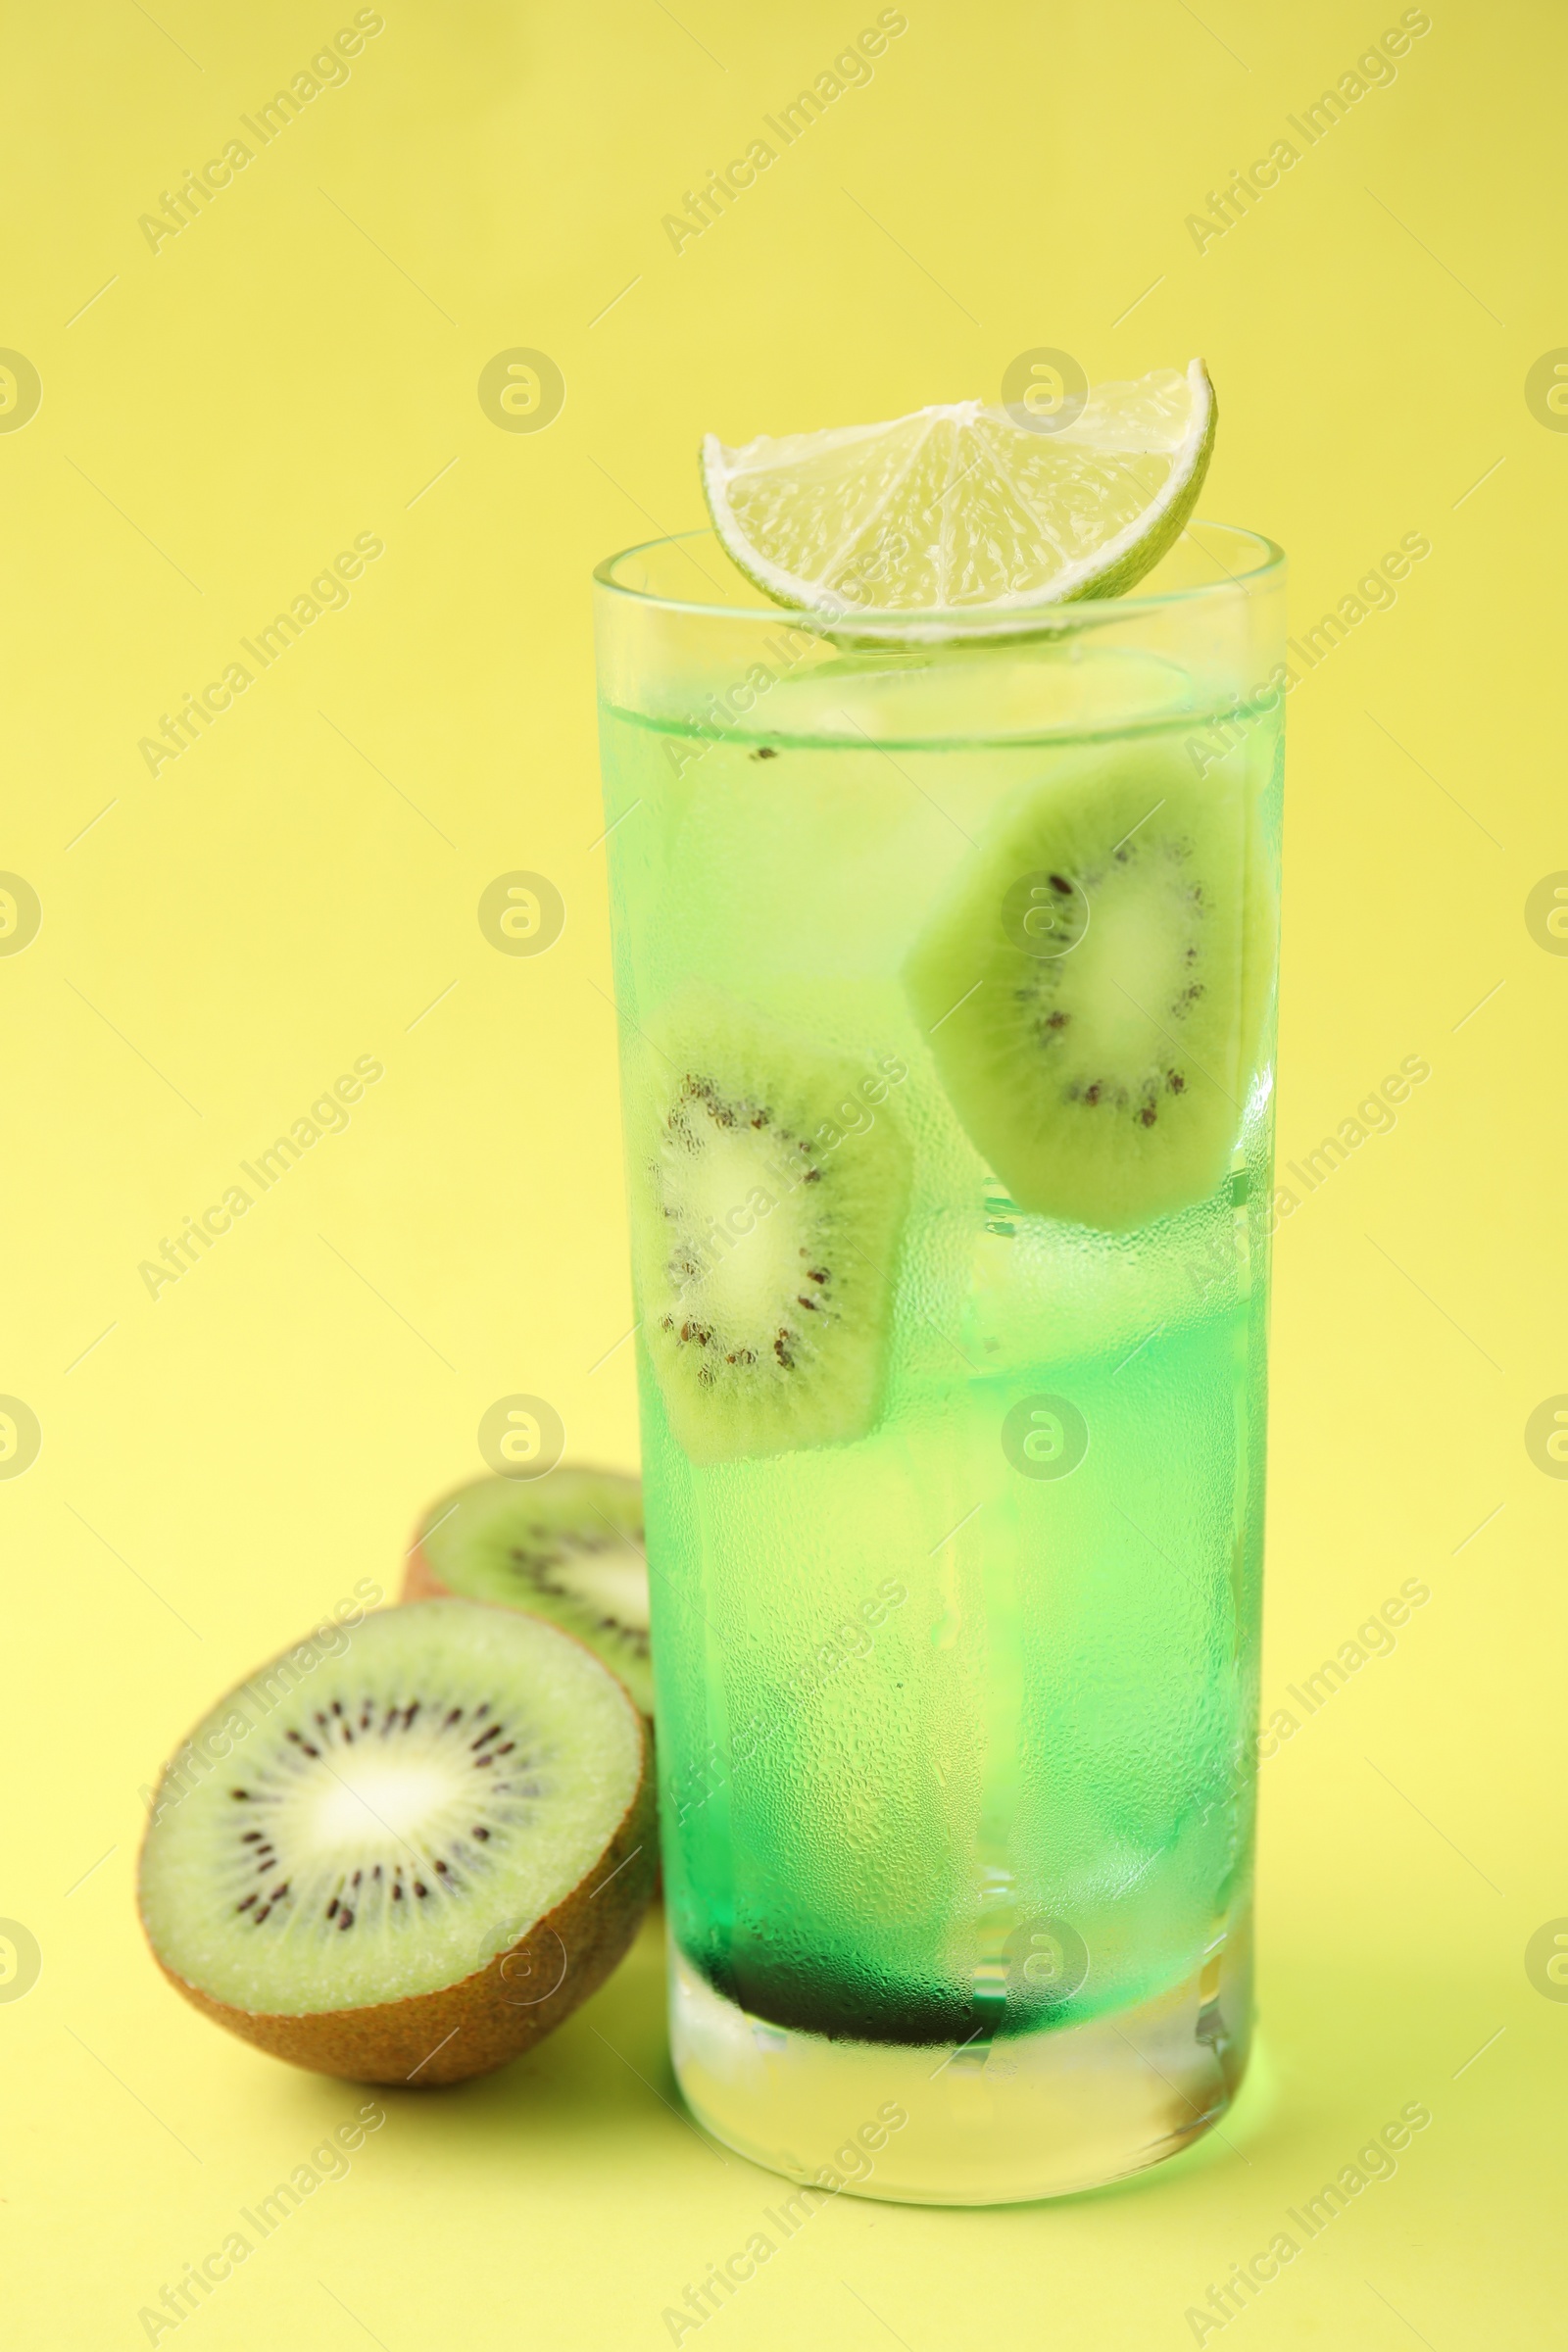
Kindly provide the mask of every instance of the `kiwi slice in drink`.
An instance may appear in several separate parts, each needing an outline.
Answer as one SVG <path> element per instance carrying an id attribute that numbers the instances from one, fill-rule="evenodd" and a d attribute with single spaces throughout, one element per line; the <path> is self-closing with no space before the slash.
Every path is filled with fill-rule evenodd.
<path id="1" fill-rule="evenodd" d="M 649 1630 L 649 1592 L 640 1481 L 626 1475 L 563 1464 L 535 1482 L 490 1476 L 463 1486 L 431 1506 L 420 1523 L 405 1575 L 405 1600 L 448 1594 L 521 1609 L 549 1619 L 579 1638 L 622 1680 L 645 1718 L 654 1714 Z"/>
<path id="2" fill-rule="evenodd" d="M 286 1651 L 220 1701 L 165 1769 L 142 1850 L 137 1894 L 153 1954 L 175 1986 L 204 2013 L 267 2051 L 323 2074 L 425 2087 L 497 2068 L 544 2036 L 610 1974 L 630 1943 L 651 1895 L 655 1864 L 650 1735 L 623 1688 L 581 1643 L 541 1619 L 447 1598 L 395 1607 Z"/>
<path id="3" fill-rule="evenodd" d="M 910 1155 L 890 1102 L 907 1067 L 890 1053 L 860 1058 L 796 1034 L 709 987 L 690 984 L 649 1025 L 628 1100 L 628 1152 L 634 1257 L 642 1332 L 674 1437 L 699 1465 L 854 1440 L 873 1426 L 879 1405 L 898 1246 L 909 1186 Z"/>
<path id="4" fill-rule="evenodd" d="M 1216 770 L 1200 779 L 1178 746 L 1124 743 L 1069 757 L 1009 810 L 963 867 L 924 929 L 906 967 L 906 984 L 949 1097 L 969 1137 L 1020 1209 L 1118 1232 L 1205 1199 L 1229 1172 L 1265 1009 L 1272 910 L 1240 779 Z"/>

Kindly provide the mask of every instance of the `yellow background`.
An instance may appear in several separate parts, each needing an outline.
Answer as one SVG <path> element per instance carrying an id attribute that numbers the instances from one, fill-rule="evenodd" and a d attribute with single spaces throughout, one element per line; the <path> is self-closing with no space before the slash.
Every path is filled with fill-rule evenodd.
<path id="1" fill-rule="evenodd" d="M 3 960 L 7 1301 L 0 1383 L 39 1416 L 42 1454 L 1 1490 L 7 1667 L 1 1911 L 38 1937 L 42 1977 L 0 2012 L 0 2214 L 10 2341 L 106 2350 L 147 2340 L 136 2316 L 360 2100 L 217 2034 L 162 1986 L 140 1943 L 129 1895 L 143 1783 L 217 1693 L 369 1576 L 392 1592 L 415 1510 L 477 1461 L 478 1417 L 509 1391 L 548 1396 L 580 1456 L 636 1461 L 617 1139 L 589 633 L 589 568 L 615 546 L 700 520 L 695 442 L 885 416 L 996 387 L 1014 353 L 1054 344 L 1100 378 L 1204 354 L 1223 405 L 1205 513 L 1268 530 L 1292 552 L 1294 619 L 1310 624 L 1410 530 L 1433 554 L 1292 696 L 1281 1157 L 1308 1150 L 1409 1054 L 1433 1075 L 1279 1235 L 1265 1705 L 1272 1706 L 1411 1575 L 1433 1599 L 1262 1771 L 1261 2011 L 1268 2057 L 1226 2137 L 1134 2184 L 1061 2205 L 962 2214 L 838 2201 L 708 2325 L 733 2348 L 1191 2343 L 1185 2312 L 1409 2100 L 1433 2126 L 1234 2326 L 1257 2346 L 1559 2343 L 1560 2110 L 1568 2013 L 1527 1979 L 1527 1939 L 1567 1908 L 1561 1767 L 1562 1487 L 1526 1453 L 1526 1417 L 1561 1389 L 1562 961 L 1526 929 L 1526 895 L 1568 860 L 1557 711 L 1564 438 L 1526 407 L 1526 370 L 1568 337 L 1561 296 L 1563 19 L 1545 0 L 1432 0 L 1432 29 L 1240 223 L 1200 253 L 1185 220 L 1397 19 L 1396 7 L 1131 0 L 1052 8 L 908 0 L 908 29 L 723 219 L 676 254 L 660 221 L 875 18 L 845 0 L 408 5 L 195 221 L 152 251 L 137 221 L 318 51 L 351 9 L 97 0 L 13 14 L 4 342 L 40 371 L 41 409 L 0 441 L 7 608 L 3 864 L 38 891 L 42 932 Z M 387 2125 L 179 2330 L 197 2352 L 664 2344 L 662 2309 L 753 2232 L 776 2183 L 707 2146 L 674 2111 L 653 1943 L 535 2058 L 466 2091 L 387 2097 Z M 137 1265 L 363 1054 L 386 1076 L 191 1272 L 150 1298 Z M 139 741 L 363 530 L 386 553 L 192 749 L 149 775 Z M 568 914 L 550 954 L 504 957 L 477 927 L 480 891 L 514 867 L 550 875 Z M 552 354 L 568 391 L 548 431 L 499 431 L 475 396 L 485 362 L 515 345 Z"/>

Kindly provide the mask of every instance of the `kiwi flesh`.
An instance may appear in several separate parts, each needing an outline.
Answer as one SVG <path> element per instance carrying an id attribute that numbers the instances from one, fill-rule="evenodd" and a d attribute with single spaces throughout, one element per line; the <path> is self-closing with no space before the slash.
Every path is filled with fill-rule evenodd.
<path id="1" fill-rule="evenodd" d="M 650 1737 L 623 1688 L 579 1642 L 540 1619 L 448 1598 L 375 1611 L 324 1651 L 319 1638 L 283 1653 L 218 1703 L 164 1771 L 140 1857 L 137 1897 L 145 1932 L 164 1974 L 202 2012 L 270 2053 L 326 2075 L 425 2088 L 503 2066 L 558 2026 L 621 1959 L 649 1903 L 655 1869 Z"/>
<path id="2" fill-rule="evenodd" d="M 891 1054 L 859 1060 L 831 1046 L 801 1036 L 706 985 L 689 984 L 645 1028 L 645 1053 L 628 1091 L 628 1151 L 634 1259 L 642 1336 L 675 1439 L 698 1465 L 849 1441 L 865 1434 L 878 1413 L 899 1242 L 909 1186 L 910 1154 L 890 1101 L 907 1066 Z"/>
<path id="3" fill-rule="evenodd" d="M 906 967 L 906 982 L 950 1100 L 970 1139 L 1020 1209 L 1118 1233 L 1207 1198 L 1230 1170 L 1265 1011 L 1272 911 L 1241 779 L 1218 769 L 1199 778 L 1178 745 L 1146 741 L 1071 755 L 1003 812 L 994 834 L 968 858 L 922 932 Z"/>
<path id="4" fill-rule="evenodd" d="M 648 1581 L 640 1481 L 623 1474 L 562 1464 L 537 1481 L 492 1476 L 465 1485 L 432 1505 L 421 1520 L 407 1565 L 403 1598 L 410 1600 L 446 1594 L 522 1609 L 550 1620 L 580 1639 L 622 1680 L 643 1716 L 653 1717 Z"/>

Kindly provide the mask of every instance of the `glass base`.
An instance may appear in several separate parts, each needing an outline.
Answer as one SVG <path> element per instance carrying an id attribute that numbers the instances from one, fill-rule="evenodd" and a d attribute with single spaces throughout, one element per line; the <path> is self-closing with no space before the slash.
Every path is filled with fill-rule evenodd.
<path id="1" fill-rule="evenodd" d="M 1090 2189 L 1148 2168 L 1187 2147 L 1223 2116 L 1236 2095 L 1246 2064 L 1250 2003 L 1246 1976 L 1215 1987 L 1197 1979 L 1138 2006 L 1069 2027 L 955 2048 L 831 2040 L 752 2017 L 715 1991 L 670 1941 L 670 2033 L 675 2072 L 687 2103 L 707 2130 L 741 2155 L 799 2183 L 888 2201 L 964 2205 L 1029 2201 Z"/>

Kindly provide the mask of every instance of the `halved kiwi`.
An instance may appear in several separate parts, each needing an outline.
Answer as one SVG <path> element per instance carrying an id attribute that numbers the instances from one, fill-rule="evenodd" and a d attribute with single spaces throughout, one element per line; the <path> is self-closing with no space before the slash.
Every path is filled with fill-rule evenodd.
<path id="1" fill-rule="evenodd" d="M 445 1598 L 385 1610 L 287 1650 L 219 1702 L 166 1769 L 140 1854 L 140 1914 L 156 1958 L 173 1984 L 204 2013 L 267 2051 L 327 2075 L 418 2086 L 454 2082 L 507 2063 L 560 2024 L 610 1973 L 629 1945 L 649 1899 L 655 1871 L 649 1734 L 623 1688 L 579 1642 L 536 1618 Z"/>
<path id="2" fill-rule="evenodd" d="M 634 1256 L 643 1336 L 675 1438 L 697 1464 L 852 1440 L 872 1426 L 878 1410 L 898 1244 L 909 1186 L 909 1153 L 889 1100 L 907 1068 L 892 1054 L 862 1061 L 800 1036 L 713 990 L 691 984 L 646 1027 L 646 1053 L 628 1094 L 628 1143 Z"/>
<path id="3" fill-rule="evenodd" d="M 640 1711 L 651 1719 L 654 1705 L 649 1638 L 649 1592 L 640 1482 L 623 1474 L 563 1464 L 536 1481 L 488 1477 L 461 1487 L 432 1505 L 420 1522 L 405 1574 L 405 1600 L 447 1594 L 527 1610 L 577 1636 L 624 1682 Z"/>
<path id="4" fill-rule="evenodd" d="M 947 1092 L 970 1139 L 1021 1209 L 1119 1232 L 1206 1198 L 1228 1173 L 1255 1057 L 1265 1000 L 1273 913 L 1251 832 L 1243 779 L 1220 768 L 1200 779 L 1177 745 L 1113 745 L 1062 759 L 966 861 L 910 956 L 906 980 Z"/>

